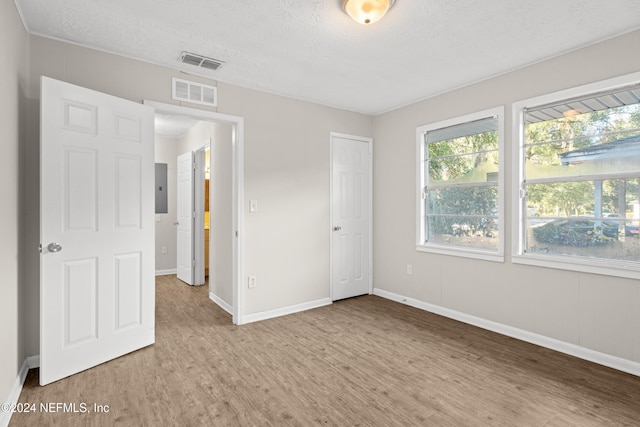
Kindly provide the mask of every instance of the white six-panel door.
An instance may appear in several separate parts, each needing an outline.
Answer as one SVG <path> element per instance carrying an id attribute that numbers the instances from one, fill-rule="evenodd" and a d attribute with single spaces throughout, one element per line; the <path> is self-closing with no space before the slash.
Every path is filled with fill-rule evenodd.
<path id="1" fill-rule="evenodd" d="M 177 200 L 177 278 L 190 285 L 194 285 L 194 239 L 193 235 L 194 221 L 194 190 L 193 186 L 194 174 L 194 156 L 192 152 L 188 152 L 178 156 L 177 165 L 177 177 L 178 181 Z"/>
<path id="2" fill-rule="evenodd" d="M 40 229 L 41 239 L 40 325 L 40 383 L 44 385 L 154 343 L 155 307 L 154 135 L 152 108 L 80 87 L 43 77 L 41 88 L 41 160 Z"/>
<path id="3" fill-rule="evenodd" d="M 331 180 L 331 277 L 332 299 L 337 300 L 370 293 L 371 287 L 371 139 L 337 134 L 331 134 L 332 167 Z"/>

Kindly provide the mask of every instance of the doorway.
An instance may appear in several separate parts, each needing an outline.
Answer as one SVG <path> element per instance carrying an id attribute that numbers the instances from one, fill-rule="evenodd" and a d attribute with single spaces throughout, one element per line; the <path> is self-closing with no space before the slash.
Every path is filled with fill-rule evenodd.
<path id="1" fill-rule="evenodd" d="M 229 130 L 228 156 L 231 160 L 228 165 L 231 184 L 229 198 L 231 207 L 229 215 L 229 226 L 219 232 L 226 233 L 230 242 L 229 260 L 231 284 L 228 298 L 222 298 L 214 291 L 210 293 L 210 298 L 224 309 L 232 314 L 234 324 L 244 324 L 242 310 L 244 297 L 242 288 L 239 284 L 243 275 L 243 237 L 244 223 L 242 214 L 244 194 L 243 183 L 243 167 L 244 121 L 242 117 L 235 116 L 150 101 L 145 101 L 144 104 L 153 107 L 157 114 L 177 116 L 225 125 Z M 211 218 L 215 215 L 214 203 L 210 199 L 211 209 Z M 212 288 L 212 273 L 210 269 L 210 288 Z M 213 156 L 214 162 L 211 166 L 212 171 L 215 167 L 215 154 Z M 215 153 L 215 149 L 211 149 Z"/>

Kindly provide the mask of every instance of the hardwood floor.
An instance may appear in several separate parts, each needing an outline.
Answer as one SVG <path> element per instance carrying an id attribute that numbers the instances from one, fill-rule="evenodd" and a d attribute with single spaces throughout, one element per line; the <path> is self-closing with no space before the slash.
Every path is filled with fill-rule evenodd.
<path id="1" fill-rule="evenodd" d="M 324 425 L 341 426 L 589 426 L 638 425 L 640 418 L 640 378 L 370 295 L 342 301 L 330 306 L 239 327 L 232 325 L 230 316 L 208 300 L 207 287 L 188 287 L 169 275 L 157 279 L 157 344 L 44 387 L 37 386 L 37 370 L 30 371 L 19 402 L 40 404 L 65 403 L 109 406 L 108 413 L 14 413 L 10 426 L 100 426 L 115 425 L 236 426 Z"/>

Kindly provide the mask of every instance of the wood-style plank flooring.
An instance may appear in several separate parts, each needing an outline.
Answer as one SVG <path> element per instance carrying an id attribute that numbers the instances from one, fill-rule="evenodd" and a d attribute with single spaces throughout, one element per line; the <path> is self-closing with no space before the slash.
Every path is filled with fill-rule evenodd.
<path id="1" fill-rule="evenodd" d="M 230 316 L 208 300 L 207 287 L 188 287 L 171 276 L 157 278 L 157 303 L 156 344 L 45 387 L 38 386 L 37 370 L 30 371 L 20 398 L 21 403 L 84 403 L 91 410 L 94 403 L 109 406 L 109 413 L 46 413 L 14 414 L 10 426 L 164 426 L 311 426 L 315 425 L 346 426 L 607 426 L 640 425 L 640 378 L 376 297 L 366 296 L 337 302 L 330 306 L 239 327 L 232 325 Z"/>

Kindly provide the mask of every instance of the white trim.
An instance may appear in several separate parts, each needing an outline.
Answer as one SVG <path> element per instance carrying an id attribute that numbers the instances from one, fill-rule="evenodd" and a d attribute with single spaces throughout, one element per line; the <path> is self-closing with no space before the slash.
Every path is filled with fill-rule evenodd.
<path id="1" fill-rule="evenodd" d="M 330 223 L 328 228 L 329 232 L 329 239 L 330 245 L 329 250 L 330 262 L 329 299 L 333 302 L 333 234 L 333 228 L 334 224 L 333 215 L 333 138 L 339 138 L 350 139 L 367 143 L 369 148 L 369 204 L 368 208 L 369 210 L 369 267 L 369 294 L 373 294 L 373 138 L 358 136 L 331 131 L 329 142 L 329 162 L 330 166 L 329 175 L 329 195 Z"/>
<path id="2" fill-rule="evenodd" d="M 580 272 L 636 279 L 640 279 L 640 266 L 636 263 L 600 258 L 585 258 L 568 255 L 564 256 L 551 254 L 547 255 L 539 253 L 526 253 L 524 246 L 524 236 L 526 231 L 523 219 L 526 212 L 525 199 L 520 197 L 521 184 L 524 179 L 524 122 L 523 117 L 525 108 L 548 104 L 608 90 L 612 90 L 640 82 L 640 71 L 625 75 L 555 92 L 515 102 L 512 105 L 512 140 L 514 147 L 512 154 L 512 163 L 514 167 L 512 175 L 512 206 L 517 204 L 518 209 L 512 209 L 512 263 Z"/>
<path id="3" fill-rule="evenodd" d="M 173 275 L 177 274 L 177 269 L 167 269 L 165 270 L 156 270 L 155 275 L 158 276 Z"/>
<path id="4" fill-rule="evenodd" d="M 14 405 L 18 402 L 28 371 L 31 369 L 39 367 L 39 356 L 32 356 L 26 358 L 23 363 L 11 389 L 9 394 L 6 399 L 1 402 L 6 404 Z M 0 411 L 0 427 L 8 427 L 12 414 L 12 411 Z"/>
<path id="5" fill-rule="evenodd" d="M 210 292 L 209 294 L 209 298 L 216 304 L 225 311 L 231 315 L 233 315 L 233 307 L 216 295 L 214 293 Z"/>
<path id="6" fill-rule="evenodd" d="M 640 279 L 640 270 L 637 265 L 620 261 L 602 259 L 578 257 L 569 255 L 564 256 L 556 255 L 558 256 L 535 253 L 522 254 L 512 254 L 512 263 L 519 264 L 536 266 L 557 269 L 604 275 L 634 279 Z"/>
<path id="7" fill-rule="evenodd" d="M 505 137 L 504 133 L 505 115 L 505 106 L 499 106 L 476 112 L 416 127 L 416 250 L 420 252 L 426 252 L 485 260 L 497 262 L 504 262 L 505 230 L 505 178 Z M 422 164 L 425 157 L 425 146 L 423 136 L 426 132 L 485 119 L 495 117 L 498 121 L 498 153 L 499 157 L 498 170 L 498 243 L 495 251 L 489 251 L 471 247 L 465 247 L 424 242 L 426 226 L 423 220 L 425 207 L 424 198 L 425 173 Z"/>
<path id="8" fill-rule="evenodd" d="M 640 376 L 640 363 L 576 345 L 563 341 L 510 326 L 471 315 L 447 308 L 379 289 L 374 289 L 374 295 L 449 318 L 478 327 L 527 342 L 608 367 L 634 375 Z"/>
<path id="9" fill-rule="evenodd" d="M 307 302 L 295 305 L 257 313 L 245 315 L 244 318 L 245 323 L 250 323 L 287 315 L 320 307 L 333 304 L 331 298 L 324 298 L 319 300 Z"/>
<path id="10" fill-rule="evenodd" d="M 192 117 L 199 120 L 203 120 L 227 123 L 233 126 L 232 139 L 232 184 L 233 190 L 232 213 L 233 221 L 232 234 L 237 237 L 233 241 L 233 323 L 239 325 L 245 323 L 244 316 L 244 287 L 240 285 L 244 276 L 244 171 L 243 167 L 244 151 L 244 118 L 226 114 L 145 100 L 144 104 L 152 107 L 157 111 L 166 114 Z"/>
<path id="11" fill-rule="evenodd" d="M 427 245 L 419 245 L 415 247 L 418 252 L 434 253 L 437 254 L 477 259 L 495 262 L 504 262 L 504 255 L 501 255 L 495 252 L 484 251 L 477 249 L 469 248 L 458 246 L 443 246 L 435 244 L 431 244 Z"/>

